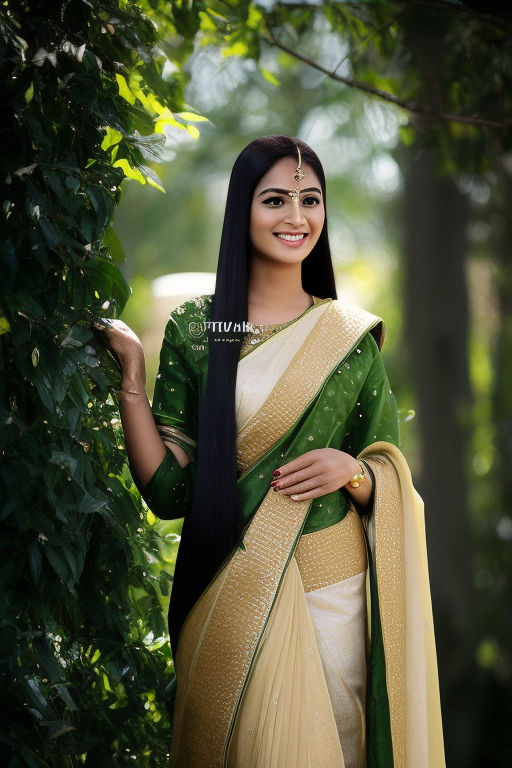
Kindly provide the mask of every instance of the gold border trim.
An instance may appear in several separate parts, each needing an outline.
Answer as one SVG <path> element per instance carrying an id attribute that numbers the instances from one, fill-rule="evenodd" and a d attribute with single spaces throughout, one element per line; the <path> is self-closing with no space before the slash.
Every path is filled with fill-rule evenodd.
<path id="1" fill-rule="evenodd" d="M 258 348 L 266 341 L 279 333 L 298 321 L 300 321 L 312 310 L 317 306 L 333 300 L 329 297 L 322 299 L 313 295 L 313 304 L 309 307 L 298 317 L 284 323 L 264 324 L 252 324 L 259 329 L 257 333 L 249 331 L 244 337 L 241 348 L 240 359 L 246 357 L 250 352 L 254 351 Z M 256 340 L 256 343 L 251 343 L 251 340 Z"/>
<path id="2" fill-rule="evenodd" d="M 303 583 L 305 592 L 310 592 L 342 581 L 366 570 L 367 566 L 366 544 L 361 521 L 355 509 L 351 507 L 345 517 L 337 523 L 321 530 L 307 534 L 301 536 L 295 552 L 295 556 Z"/>
<path id="3" fill-rule="evenodd" d="M 402 511 L 402 499 L 399 476 L 392 462 L 384 456 L 373 454 L 362 452 L 358 458 L 363 458 L 370 465 L 375 477 L 374 530 L 375 556 L 380 612 L 386 669 L 386 680 L 389 704 L 394 768 L 405 768 L 407 764 L 407 710 L 407 690 L 404 666 L 406 657 L 406 606 L 404 525 Z"/>
<path id="4" fill-rule="evenodd" d="M 226 566 L 227 571 L 218 575 L 223 581 L 222 588 L 216 597 L 205 628 L 193 615 L 197 608 L 204 619 L 206 605 L 197 605 L 187 619 L 180 637 L 176 661 L 179 697 L 181 676 L 186 679 L 188 670 L 181 670 L 181 650 L 199 646 L 192 663 L 184 705 L 179 712 L 180 723 L 185 724 L 180 730 L 176 765 L 188 768 L 222 768 L 225 763 L 230 739 L 236 716 L 252 664 L 256 656 L 263 632 L 278 592 L 283 575 L 295 547 L 299 534 L 312 500 L 294 502 L 286 495 L 276 495 L 270 489 L 257 511 L 243 541 L 245 549 L 237 548 Z M 208 743 L 197 736 L 208 725 Z"/>
<path id="5" fill-rule="evenodd" d="M 237 460 L 238 470 L 244 473 L 275 444 L 297 420 L 320 388 L 328 375 L 348 354 L 364 333 L 379 322 L 380 318 L 354 305 L 343 304 L 334 299 L 332 304 L 325 310 L 257 412 L 244 424 L 237 437 Z M 311 372 L 306 377 L 304 371 Z"/>

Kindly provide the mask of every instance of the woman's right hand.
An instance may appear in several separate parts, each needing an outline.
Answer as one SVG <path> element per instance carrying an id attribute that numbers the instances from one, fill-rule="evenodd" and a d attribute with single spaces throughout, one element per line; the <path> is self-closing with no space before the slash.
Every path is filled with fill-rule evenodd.
<path id="1" fill-rule="evenodd" d="M 132 387 L 137 386 L 145 387 L 145 363 L 143 347 L 140 340 L 133 330 L 121 320 L 115 319 L 104 319 L 104 325 L 97 322 L 96 327 L 104 333 L 106 341 L 110 349 L 118 358 L 122 373 L 122 386 Z"/>

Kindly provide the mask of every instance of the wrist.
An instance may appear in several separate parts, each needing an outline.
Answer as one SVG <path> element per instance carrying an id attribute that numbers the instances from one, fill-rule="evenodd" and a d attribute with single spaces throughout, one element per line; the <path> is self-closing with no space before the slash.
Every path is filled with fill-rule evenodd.
<path id="1" fill-rule="evenodd" d="M 144 367 L 141 371 L 140 367 L 138 370 L 133 370 L 123 371 L 120 384 L 120 390 L 130 390 L 142 393 L 145 389 L 146 379 Z"/>
<path id="2" fill-rule="evenodd" d="M 353 473 L 350 478 L 347 482 L 344 487 L 350 489 L 356 489 L 367 484 L 368 476 L 366 471 L 365 466 L 362 462 L 354 458 Z"/>

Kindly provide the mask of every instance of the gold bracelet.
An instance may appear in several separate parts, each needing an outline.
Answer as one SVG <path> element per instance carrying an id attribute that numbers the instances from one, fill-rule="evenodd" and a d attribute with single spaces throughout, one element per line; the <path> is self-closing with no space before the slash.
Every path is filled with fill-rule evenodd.
<path id="1" fill-rule="evenodd" d="M 355 488 L 359 487 L 361 483 L 365 481 L 366 475 L 364 470 L 364 466 L 361 461 L 357 460 L 360 467 L 360 472 L 353 475 L 353 476 L 348 483 L 351 487 Z"/>

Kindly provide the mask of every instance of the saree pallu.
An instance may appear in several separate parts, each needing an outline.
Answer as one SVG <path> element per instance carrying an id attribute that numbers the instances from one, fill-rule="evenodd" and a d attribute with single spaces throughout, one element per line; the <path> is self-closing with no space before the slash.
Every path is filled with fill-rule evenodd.
<path id="1" fill-rule="evenodd" d="M 413 486 L 406 462 L 397 446 L 385 439 L 387 425 L 374 417 L 382 403 L 369 375 L 356 375 L 357 354 L 369 345 L 369 330 L 378 328 L 380 319 L 355 307 L 331 301 L 312 308 L 304 317 L 263 344 L 239 363 L 238 423 L 239 499 L 247 524 L 241 541 L 191 611 L 181 631 L 176 659 L 177 691 L 174 717 L 172 763 L 178 768 L 407 768 L 444 768 L 444 759 L 435 648 L 429 590 L 422 503 Z M 357 452 L 375 478 L 372 513 L 361 518 L 340 491 L 312 501 L 296 501 L 267 489 L 273 469 L 316 447 L 346 448 L 354 434 L 347 427 L 360 416 L 368 426 L 363 449 Z M 339 419 L 340 401 L 352 402 L 346 419 Z M 319 524 L 305 534 L 314 506 Z"/>

